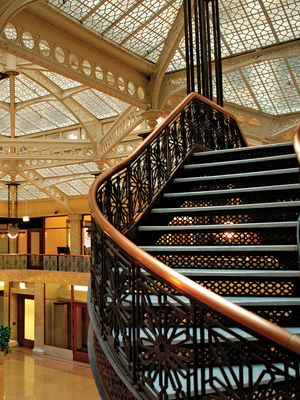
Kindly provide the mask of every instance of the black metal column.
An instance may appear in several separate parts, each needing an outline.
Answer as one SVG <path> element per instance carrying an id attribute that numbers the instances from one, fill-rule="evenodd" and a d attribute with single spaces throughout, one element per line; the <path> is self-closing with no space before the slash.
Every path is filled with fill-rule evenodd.
<path id="1" fill-rule="evenodd" d="M 212 101 L 215 96 L 217 104 L 223 106 L 222 70 L 221 59 L 221 44 L 219 22 L 219 13 L 218 0 L 184 0 L 184 15 L 185 37 L 186 61 L 187 93 L 197 91 L 204 96 Z"/>

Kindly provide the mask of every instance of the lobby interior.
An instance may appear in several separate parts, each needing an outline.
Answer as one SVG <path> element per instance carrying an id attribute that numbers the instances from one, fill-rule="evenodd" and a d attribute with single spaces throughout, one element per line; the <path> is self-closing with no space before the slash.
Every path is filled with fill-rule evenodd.
<path id="1" fill-rule="evenodd" d="M 91 221 L 88 191 L 95 178 L 128 157 L 142 143 L 145 136 L 164 120 L 186 95 L 184 28 L 182 0 L 138 0 L 119 2 L 111 0 L 61 0 L 9 1 L 1 0 L 0 6 L 0 324 L 9 325 L 14 349 L 4 367 L 4 400 L 55 398 L 63 399 L 100 398 L 87 365 L 87 338 L 88 320 L 86 295 L 89 278 Z M 268 1 L 240 0 L 229 1 L 219 0 L 223 66 L 224 108 L 234 114 L 250 146 L 291 141 L 300 121 L 300 88 L 299 3 L 295 0 Z M 19 230 L 17 238 L 9 239 L 8 234 L 12 220 L 17 221 Z M 66 387 L 50 383 L 58 379 L 66 382 Z M 59 392 L 47 392 L 50 386 Z M 15 377 L 25 377 L 21 384 Z M 28 215 L 29 221 L 22 221 Z"/>

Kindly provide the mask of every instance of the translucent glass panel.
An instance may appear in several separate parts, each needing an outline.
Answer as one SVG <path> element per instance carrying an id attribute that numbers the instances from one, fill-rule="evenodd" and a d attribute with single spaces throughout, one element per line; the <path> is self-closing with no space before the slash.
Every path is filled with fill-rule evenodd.
<path id="1" fill-rule="evenodd" d="M 62 176 L 71 176 L 75 174 L 91 174 L 98 171 L 98 167 L 96 163 L 92 162 L 88 163 L 76 164 L 72 164 L 64 166 L 60 166 L 49 168 L 50 167 L 39 169 L 38 172 L 43 178 L 46 178 Z"/>
<path id="2" fill-rule="evenodd" d="M 43 74 L 45 75 L 58 86 L 63 90 L 65 90 L 80 86 L 81 86 L 81 83 L 78 82 L 65 77 L 59 74 L 47 71 L 44 71 Z"/>
<path id="3" fill-rule="evenodd" d="M 18 199 L 20 200 L 24 200 L 43 199 L 48 197 L 48 196 L 42 192 L 36 187 L 32 185 L 28 185 L 24 186 L 20 186 L 18 190 Z"/>
<path id="4" fill-rule="evenodd" d="M 100 119 L 116 116 L 128 108 L 128 104 L 123 102 L 103 93 L 93 89 L 91 90 L 87 90 L 74 95 L 73 98 L 77 101 L 90 112 L 95 116 Z"/>
<path id="5" fill-rule="evenodd" d="M 239 70 L 227 73 L 223 76 L 224 82 L 224 99 L 230 102 L 249 108 L 253 108 L 268 114 L 279 115 L 296 112 L 300 111 L 299 81 L 300 61 L 300 57 L 295 57 L 288 59 L 281 58 L 270 61 L 266 61 L 247 66 Z"/>
<path id="6" fill-rule="evenodd" d="M 10 136 L 10 117 L 9 112 L 0 108 L 0 135 L 9 136 Z M 1 87 L 0 89 L 1 91 Z"/>
<path id="7" fill-rule="evenodd" d="M 116 1 L 112 0 L 96 1 L 73 1 L 63 2 L 56 0 L 49 0 L 49 3 L 81 22 L 94 31 L 100 33 L 115 43 L 119 44 L 130 50 L 156 63 L 164 42 L 182 4 L 182 0 L 134 0 Z"/>
<path id="8" fill-rule="evenodd" d="M 24 75 L 20 74 L 15 79 L 15 101 L 16 103 L 28 100 L 30 100 L 49 94 L 49 92 L 37 83 L 30 79 Z"/>
<path id="9" fill-rule="evenodd" d="M 56 184 L 57 188 L 59 189 L 67 195 L 71 196 L 74 195 L 74 196 L 79 195 L 87 195 L 90 187 L 94 180 L 93 176 L 92 178 L 79 179 L 75 179 L 67 182 Z"/>
<path id="10" fill-rule="evenodd" d="M 0 101 L 4 102 L 8 102 L 9 104 L 10 98 L 9 80 L 10 79 L 5 79 L 0 81 Z"/>
<path id="11" fill-rule="evenodd" d="M 60 103 L 56 101 L 50 101 L 46 102 L 42 102 L 34 104 L 21 110 L 16 113 L 16 136 L 21 136 L 26 134 L 54 129 L 61 127 L 73 125 L 78 122 L 72 114 L 64 107 Z"/>
<path id="12" fill-rule="evenodd" d="M 244 52 L 271 45 L 299 38 L 300 34 L 300 26 L 299 22 L 300 8 L 300 2 L 296 0 L 219 0 L 220 12 L 220 27 L 222 39 L 222 55 L 223 57 Z M 181 53 L 176 52 L 168 68 L 169 71 L 185 68 L 185 56 L 184 39 L 179 46 Z"/>

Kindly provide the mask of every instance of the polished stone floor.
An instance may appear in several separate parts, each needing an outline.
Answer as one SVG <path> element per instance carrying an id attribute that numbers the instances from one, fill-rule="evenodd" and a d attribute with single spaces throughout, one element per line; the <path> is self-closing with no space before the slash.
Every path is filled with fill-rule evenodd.
<path id="1" fill-rule="evenodd" d="M 20 348 L 16 348 L 7 358 L 4 365 L 4 400 L 65 400 L 80 400 L 84 399 L 93 400 L 99 400 L 100 397 L 96 388 L 89 365 L 81 363 L 67 361 L 45 356 L 33 356 L 29 350 Z"/>

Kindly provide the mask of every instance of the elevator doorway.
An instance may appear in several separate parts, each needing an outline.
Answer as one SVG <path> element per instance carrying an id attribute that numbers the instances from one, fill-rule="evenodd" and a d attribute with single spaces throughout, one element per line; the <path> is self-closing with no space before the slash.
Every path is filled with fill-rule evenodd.
<path id="1" fill-rule="evenodd" d="M 86 303 L 74 302 L 73 305 L 73 322 L 74 326 L 73 333 L 74 331 L 73 338 L 73 359 L 77 361 L 89 363 L 87 345 L 88 336 L 89 317 Z"/>
<path id="2" fill-rule="evenodd" d="M 18 294 L 18 341 L 20 346 L 23 347 L 34 348 L 34 338 L 35 334 L 34 327 L 35 314 L 35 310 L 34 295 L 24 295 Z"/>

